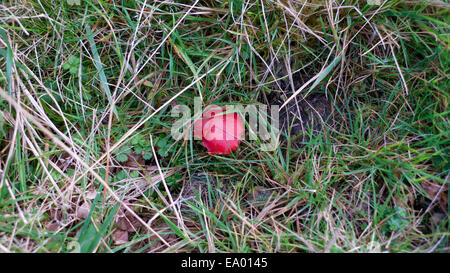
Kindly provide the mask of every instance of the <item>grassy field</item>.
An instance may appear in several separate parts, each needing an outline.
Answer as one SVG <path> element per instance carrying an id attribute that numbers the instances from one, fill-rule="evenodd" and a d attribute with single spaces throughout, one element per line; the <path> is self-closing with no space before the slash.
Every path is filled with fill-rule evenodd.
<path id="1" fill-rule="evenodd" d="M 449 180 L 449 61 L 450 5 L 445 1 L 268 0 L 114 1 L 105 0 L 21 1 L 5 0 L 0 3 L 0 252 L 449 252 L 448 184 Z M 331 123 L 324 122 L 317 132 L 303 127 L 300 135 L 293 136 L 287 128 L 280 131 L 279 144 L 274 151 L 262 151 L 258 140 L 243 140 L 238 150 L 228 155 L 209 155 L 199 140 L 176 140 L 170 136 L 176 118 L 170 114 L 175 105 L 186 105 L 193 110 L 195 98 L 200 98 L 204 105 L 271 104 L 275 96 L 282 104 L 321 95 L 337 118 Z"/>

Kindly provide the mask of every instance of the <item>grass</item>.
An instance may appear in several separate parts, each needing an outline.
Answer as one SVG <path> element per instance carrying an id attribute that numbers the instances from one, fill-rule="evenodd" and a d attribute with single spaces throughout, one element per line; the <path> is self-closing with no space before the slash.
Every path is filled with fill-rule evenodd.
<path id="1" fill-rule="evenodd" d="M 382 1 L 381 5 L 370 5 L 365 1 L 189 1 L 102 1 L 82 0 L 79 5 L 68 1 L 29 0 L 25 1 L 3 1 L 0 9 L 0 252 L 448 252 L 449 221 L 448 213 L 449 149 L 449 5 L 443 1 Z M 200 97 L 205 105 L 250 104 L 263 102 L 267 95 L 276 92 L 277 77 L 275 62 L 290 58 L 290 71 L 299 71 L 309 82 L 284 99 L 284 103 L 316 92 L 327 94 L 342 119 L 334 126 L 326 126 L 319 135 L 305 133 L 302 145 L 296 147 L 288 137 L 273 151 L 261 151 L 258 141 L 244 141 L 233 154 L 209 156 L 198 140 L 173 140 L 169 132 L 175 119 L 170 112 L 175 105 L 186 105 L 194 109 L 194 97 Z M 198 173 L 209 173 L 206 194 L 186 201 L 187 207 L 180 208 L 180 193 Z M 251 197 L 261 187 L 270 194 L 255 204 Z"/>

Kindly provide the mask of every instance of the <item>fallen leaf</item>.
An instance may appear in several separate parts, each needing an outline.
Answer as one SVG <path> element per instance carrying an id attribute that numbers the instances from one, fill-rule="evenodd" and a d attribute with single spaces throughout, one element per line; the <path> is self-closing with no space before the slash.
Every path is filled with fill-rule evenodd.
<path id="1" fill-rule="evenodd" d="M 129 242 L 128 237 L 128 233 L 127 231 L 119 230 L 115 230 L 113 234 L 113 238 L 115 245 L 121 245 Z"/>
<path id="2" fill-rule="evenodd" d="M 90 200 L 96 199 L 95 198 L 97 194 L 97 191 L 95 190 L 90 190 L 92 191 L 88 191 L 86 194 L 86 198 Z"/>
<path id="3" fill-rule="evenodd" d="M 49 211 L 50 218 L 54 220 L 61 221 L 63 219 L 61 210 L 59 210 L 55 208 L 51 208 Z"/>
<path id="4" fill-rule="evenodd" d="M 91 209 L 91 205 L 88 203 L 86 202 L 77 208 L 76 216 L 81 219 L 83 219 L 83 220 L 87 218 L 90 210 Z"/>
<path id="5" fill-rule="evenodd" d="M 134 152 L 131 152 L 127 154 L 128 159 L 124 162 L 123 161 L 122 166 L 126 166 L 132 168 L 136 168 L 141 169 L 144 165 L 145 167 L 145 161 L 142 156 L 141 154 L 138 154 Z"/>
<path id="6" fill-rule="evenodd" d="M 444 189 L 441 190 L 442 185 L 428 181 L 426 181 L 421 184 L 423 188 L 426 192 L 431 200 L 434 200 L 436 197 L 436 201 L 443 211 L 447 211 L 448 197 L 448 185 L 444 185 Z"/>
<path id="7" fill-rule="evenodd" d="M 46 225 L 46 229 L 50 231 L 56 231 L 58 229 L 59 225 L 57 221 L 54 220 L 50 222 Z"/>
<path id="8" fill-rule="evenodd" d="M 121 207 L 116 215 L 115 223 L 121 230 L 129 232 L 136 232 L 138 228 L 142 226 L 142 224 L 128 211 Z"/>

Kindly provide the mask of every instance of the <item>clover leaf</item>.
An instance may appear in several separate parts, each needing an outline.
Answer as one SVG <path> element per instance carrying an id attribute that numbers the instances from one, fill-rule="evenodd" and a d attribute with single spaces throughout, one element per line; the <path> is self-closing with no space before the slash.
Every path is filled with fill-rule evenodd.
<path id="1" fill-rule="evenodd" d="M 80 59 L 77 57 L 73 56 L 63 65 L 63 69 L 68 70 L 69 70 L 69 73 L 73 75 L 77 75 L 78 73 L 79 68 L 80 64 Z"/>
<path id="2" fill-rule="evenodd" d="M 114 153 L 115 155 L 116 160 L 120 162 L 124 162 L 128 160 L 128 158 L 127 154 L 131 152 L 131 148 L 127 145 L 124 145 L 118 150 Z"/>

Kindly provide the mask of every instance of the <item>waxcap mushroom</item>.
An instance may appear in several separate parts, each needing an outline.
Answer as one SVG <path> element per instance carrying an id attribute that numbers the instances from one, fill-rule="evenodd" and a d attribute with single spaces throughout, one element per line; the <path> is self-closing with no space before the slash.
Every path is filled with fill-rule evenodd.
<path id="1" fill-rule="evenodd" d="M 201 139 L 203 146 L 207 149 L 210 154 L 228 154 L 237 149 L 241 139 L 244 134 L 244 126 L 241 119 L 237 113 L 226 113 L 226 107 L 223 107 L 215 105 L 211 105 L 206 108 L 201 117 L 194 122 L 194 136 Z"/>

